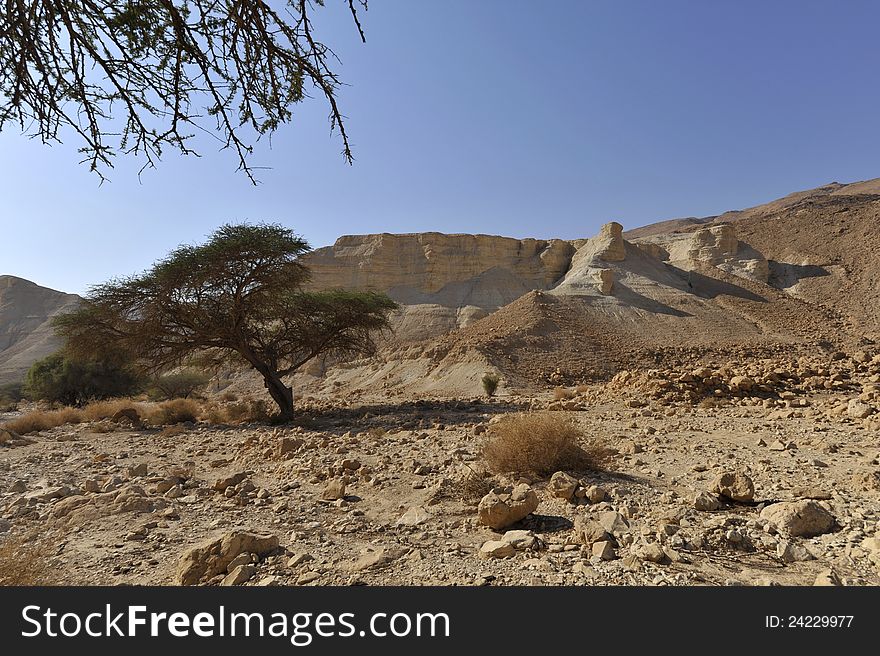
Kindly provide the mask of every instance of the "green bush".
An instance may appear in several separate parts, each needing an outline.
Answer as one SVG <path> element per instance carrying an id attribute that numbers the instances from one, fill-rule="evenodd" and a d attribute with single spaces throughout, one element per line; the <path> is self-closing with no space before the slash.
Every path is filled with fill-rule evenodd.
<path id="1" fill-rule="evenodd" d="M 196 392 L 206 386 L 211 377 L 197 370 L 189 369 L 177 372 L 162 374 L 156 377 L 152 382 L 150 393 L 150 397 L 155 400 L 168 400 L 178 398 L 188 398 Z"/>
<path id="2" fill-rule="evenodd" d="M 36 362 L 28 372 L 23 389 L 24 395 L 32 400 L 44 400 L 70 405 L 81 405 L 91 400 L 98 400 L 135 394 L 139 392 L 142 386 L 140 378 L 130 367 L 115 359 L 80 361 L 69 358 L 61 351 Z"/>
<path id="3" fill-rule="evenodd" d="M 499 376 L 495 374 L 487 373 L 481 378 L 482 385 L 485 392 L 490 397 L 494 395 L 500 381 Z"/>

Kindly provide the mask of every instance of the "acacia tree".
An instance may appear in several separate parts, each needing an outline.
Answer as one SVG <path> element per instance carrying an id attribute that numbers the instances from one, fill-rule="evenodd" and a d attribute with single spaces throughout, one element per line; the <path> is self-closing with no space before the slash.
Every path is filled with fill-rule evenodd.
<path id="1" fill-rule="evenodd" d="M 337 60 L 329 47 L 317 40 L 311 20 L 316 6 L 325 5 L 321 0 L 0 0 L 0 131 L 10 122 L 47 143 L 59 141 L 64 130 L 76 134 L 89 167 L 101 177 L 117 152 L 144 157 L 144 167 L 153 167 L 167 145 L 185 154 L 196 154 L 190 145 L 193 134 L 207 131 L 236 153 L 240 168 L 254 181 L 247 157 L 253 149 L 242 128 L 250 128 L 257 139 L 291 119 L 293 106 L 315 89 L 329 105 L 331 131 L 337 128 L 342 138 L 344 158 L 350 163 L 353 157 L 336 96 L 341 82 L 331 66 Z M 367 0 L 344 0 L 361 40 L 365 40 L 355 5 L 367 10 Z"/>
<path id="2" fill-rule="evenodd" d="M 245 362 L 261 375 L 269 393 L 280 409 L 280 420 L 291 420 L 294 411 L 293 392 L 282 380 L 320 354 L 350 355 L 375 351 L 374 333 L 389 326 L 389 315 L 397 306 L 390 298 L 380 293 L 336 290 L 316 292 L 304 290 L 310 272 L 301 259 L 310 247 L 289 229 L 273 224 L 224 225 L 202 245 L 179 247 L 145 273 L 95 286 L 76 310 L 56 318 L 56 329 L 66 340 L 71 353 L 92 354 L 111 348 L 130 354 L 146 369 L 161 370 L 191 362 L 195 358 L 223 362 L 232 357 Z"/>

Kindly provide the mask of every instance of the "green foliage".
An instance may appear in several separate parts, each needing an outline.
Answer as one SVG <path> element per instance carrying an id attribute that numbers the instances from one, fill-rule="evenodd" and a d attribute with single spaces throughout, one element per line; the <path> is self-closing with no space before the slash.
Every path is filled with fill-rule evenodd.
<path id="1" fill-rule="evenodd" d="M 9 412 L 15 410 L 23 397 L 22 392 L 22 383 L 12 383 L 0 386 L 0 412 Z"/>
<path id="2" fill-rule="evenodd" d="M 187 369 L 181 371 L 157 375 L 152 381 L 149 394 L 153 400 L 159 400 L 181 398 L 188 398 L 196 392 L 206 386 L 211 379 L 208 375 L 197 370 Z"/>
<path id="3" fill-rule="evenodd" d="M 494 396 L 501 378 L 497 374 L 487 373 L 482 377 L 481 381 L 483 388 L 488 397 Z"/>
<path id="4" fill-rule="evenodd" d="M 131 368 L 121 363 L 115 358 L 83 360 L 72 359 L 62 352 L 58 352 L 34 363 L 28 372 L 23 389 L 24 395 L 33 400 L 45 400 L 70 405 L 81 405 L 89 401 L 136 394 L 141 388 L 141 381 Z"/>
<path id="5" fill-rule="evenodd" d="M 254 368 L 263 378 L 268 391 L 286 419 L 293 415 L 292 391 L 281 380 L 321 354 L 344 356 L 371 353 L 375 348 L 372 334 L 389 326 L 389 314 L 398 306 L 384 294 L 338 290 L 315 292 L 303 290 L 311 275 L 300 257 L 309 251 L 308 244 L 289 229 L 274 224 L 224 225 L 202 245 L 179 247 L 143 274 L 95 286 L 78 309 L 55 319 L 56 330 L 67 339 L 67 349 L 80 356 L 93 357 L 109 348 L 123 352 L 155 371 L 167 370 L 198 359 L 204 366 L 217 365 L 235 359 Z"/>

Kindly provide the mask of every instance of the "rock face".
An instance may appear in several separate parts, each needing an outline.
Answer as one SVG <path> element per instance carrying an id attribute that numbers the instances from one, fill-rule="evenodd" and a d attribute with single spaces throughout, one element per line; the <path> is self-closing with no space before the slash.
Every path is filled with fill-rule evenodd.
<path id="1" fill-rule="evenodd" d="M 20 382 L 32 364 L 37 360 L 47 356 L 57 350 L 62 345 L 55 336 L 51 323 L 52 318 L 60 313 L 74 308 L 81 301 L 78 296 L 49 289 L 20 278 L 0 275 L 0 385 Z"/>
<path id="2" fill-rule="evenodd" d="M 315 250 L 305 258 L 313 274 L 313 285 L 317 288 L 340 288 L 383 291 L 400 304 L 403 310 L 395 319 L 395 337 L 406 342 L 432 337 L 462 326 L 466 326 L 535 289 L 549 289 L 568 271 L 575 247 L 563 240 L 516 239 L 496 236 L 430 233 L 413 234 L 380 234 L 342 237 L 332 246 Z"/>
<path id="3" fill-rule="evenodd" d="M 783 502 L 770 505 L 762 510 L 761 517 L 773 523 L 783 535 L 794 537 L 811 537 L 825 533 L 833 528 L 835 521 L 833 516 L 817 502 L 812 500 L 801 500 L 794 502 Z"/>
<path id="4" fill-rule="evenodd" d="M 227 568 L 234 559 L 241 554 L 248 553 L 263 556 L 278 548 L 279 542 L 277 536 L 240 530 L 236 530 L 197 546 L 184 553 L 178 564 L 175 580 L 176 585 L 194 585 L 218 575 L 227 573 Z"/>
<path id="5" fill-rule="evenodd" d="M 519 484 L 509 493 L 504 492 L 500 493 L 492 492 L 483 497 L 478 506 L 478 516 L 481 523 L 496 530 L 500 530 L 521 520 L 538 508 L 539 502 L 537 495 L 531 487 L 525 484 Z"/>

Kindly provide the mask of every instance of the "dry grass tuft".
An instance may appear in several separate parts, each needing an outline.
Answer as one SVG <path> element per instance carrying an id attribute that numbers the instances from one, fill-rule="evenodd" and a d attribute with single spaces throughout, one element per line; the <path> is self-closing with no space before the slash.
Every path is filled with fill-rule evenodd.
<path id="1" fill-rule="evenodd" d="M 574 472 L 603 470 L 612 453 L 599 445 L 591 445 L 584 449 L 579 442 L 583 435 L 577 426 L 558 412 L 536 412 L 532 413 L 519 413 L 506 416 L 489 428 L 487 439 L 482 450 L 482 456 L 489 471 L 496 474 L 522 474 L 545 475 L 560 471 Z"/>
<path id="2" fill-rule="evenodd" d="M 43 541 L 36 535 L 28 536 L 10 536 L 0 541 L 0 586 L 38 586 L 51 585 L 57 582 L 56 568 L 51 564 L 50 559 L 54 555 L 50 545 Z"/>
<path id="3" fill-rule="evenodd" d="M 205 407 L 202 413 L 202 418 L 211 423 L 220 424 L 265 423 L 271 419 L 271 411 L 265 400 L 244 399 L 233 403 L 219 404 L 213 404 Z"/>
<path id="4" fill-rule="evenodd" d="M 569 400 L 575 398 L 575 392 L 564 387 L 559 386 L 554 389 L 553 395 L 555 400 Z"/>
<path id="5" fill-rule="evenodd" d="M 147 424 L 154 426 L 166 426 L 184 423 L 195 423 L 201 413 L 202 408 L 197 401 L 190 399 L 174 399 L 144 407 L 144 418 Z"/>
<path id="6" fill-rule="evenodd" d="M 97 401 L 90 403 L 83 408 L 82 413 L 84 421 L 99 421 L 111 418 L 119 412 L 128 409 L 133 408 L 140 414 L 138 405 L 127 399 L 110 399 L 112 400 Z"/>
<path id="7" fill-rule="evenodd" d="M 71 423 L 80 423 L 82 419 L 82 412 L 74 408 L 65 407 L 57 410 L 37 410 L 3 423 L 3 427 L 20 435 L 24 435 L 49 429 Z"/>

